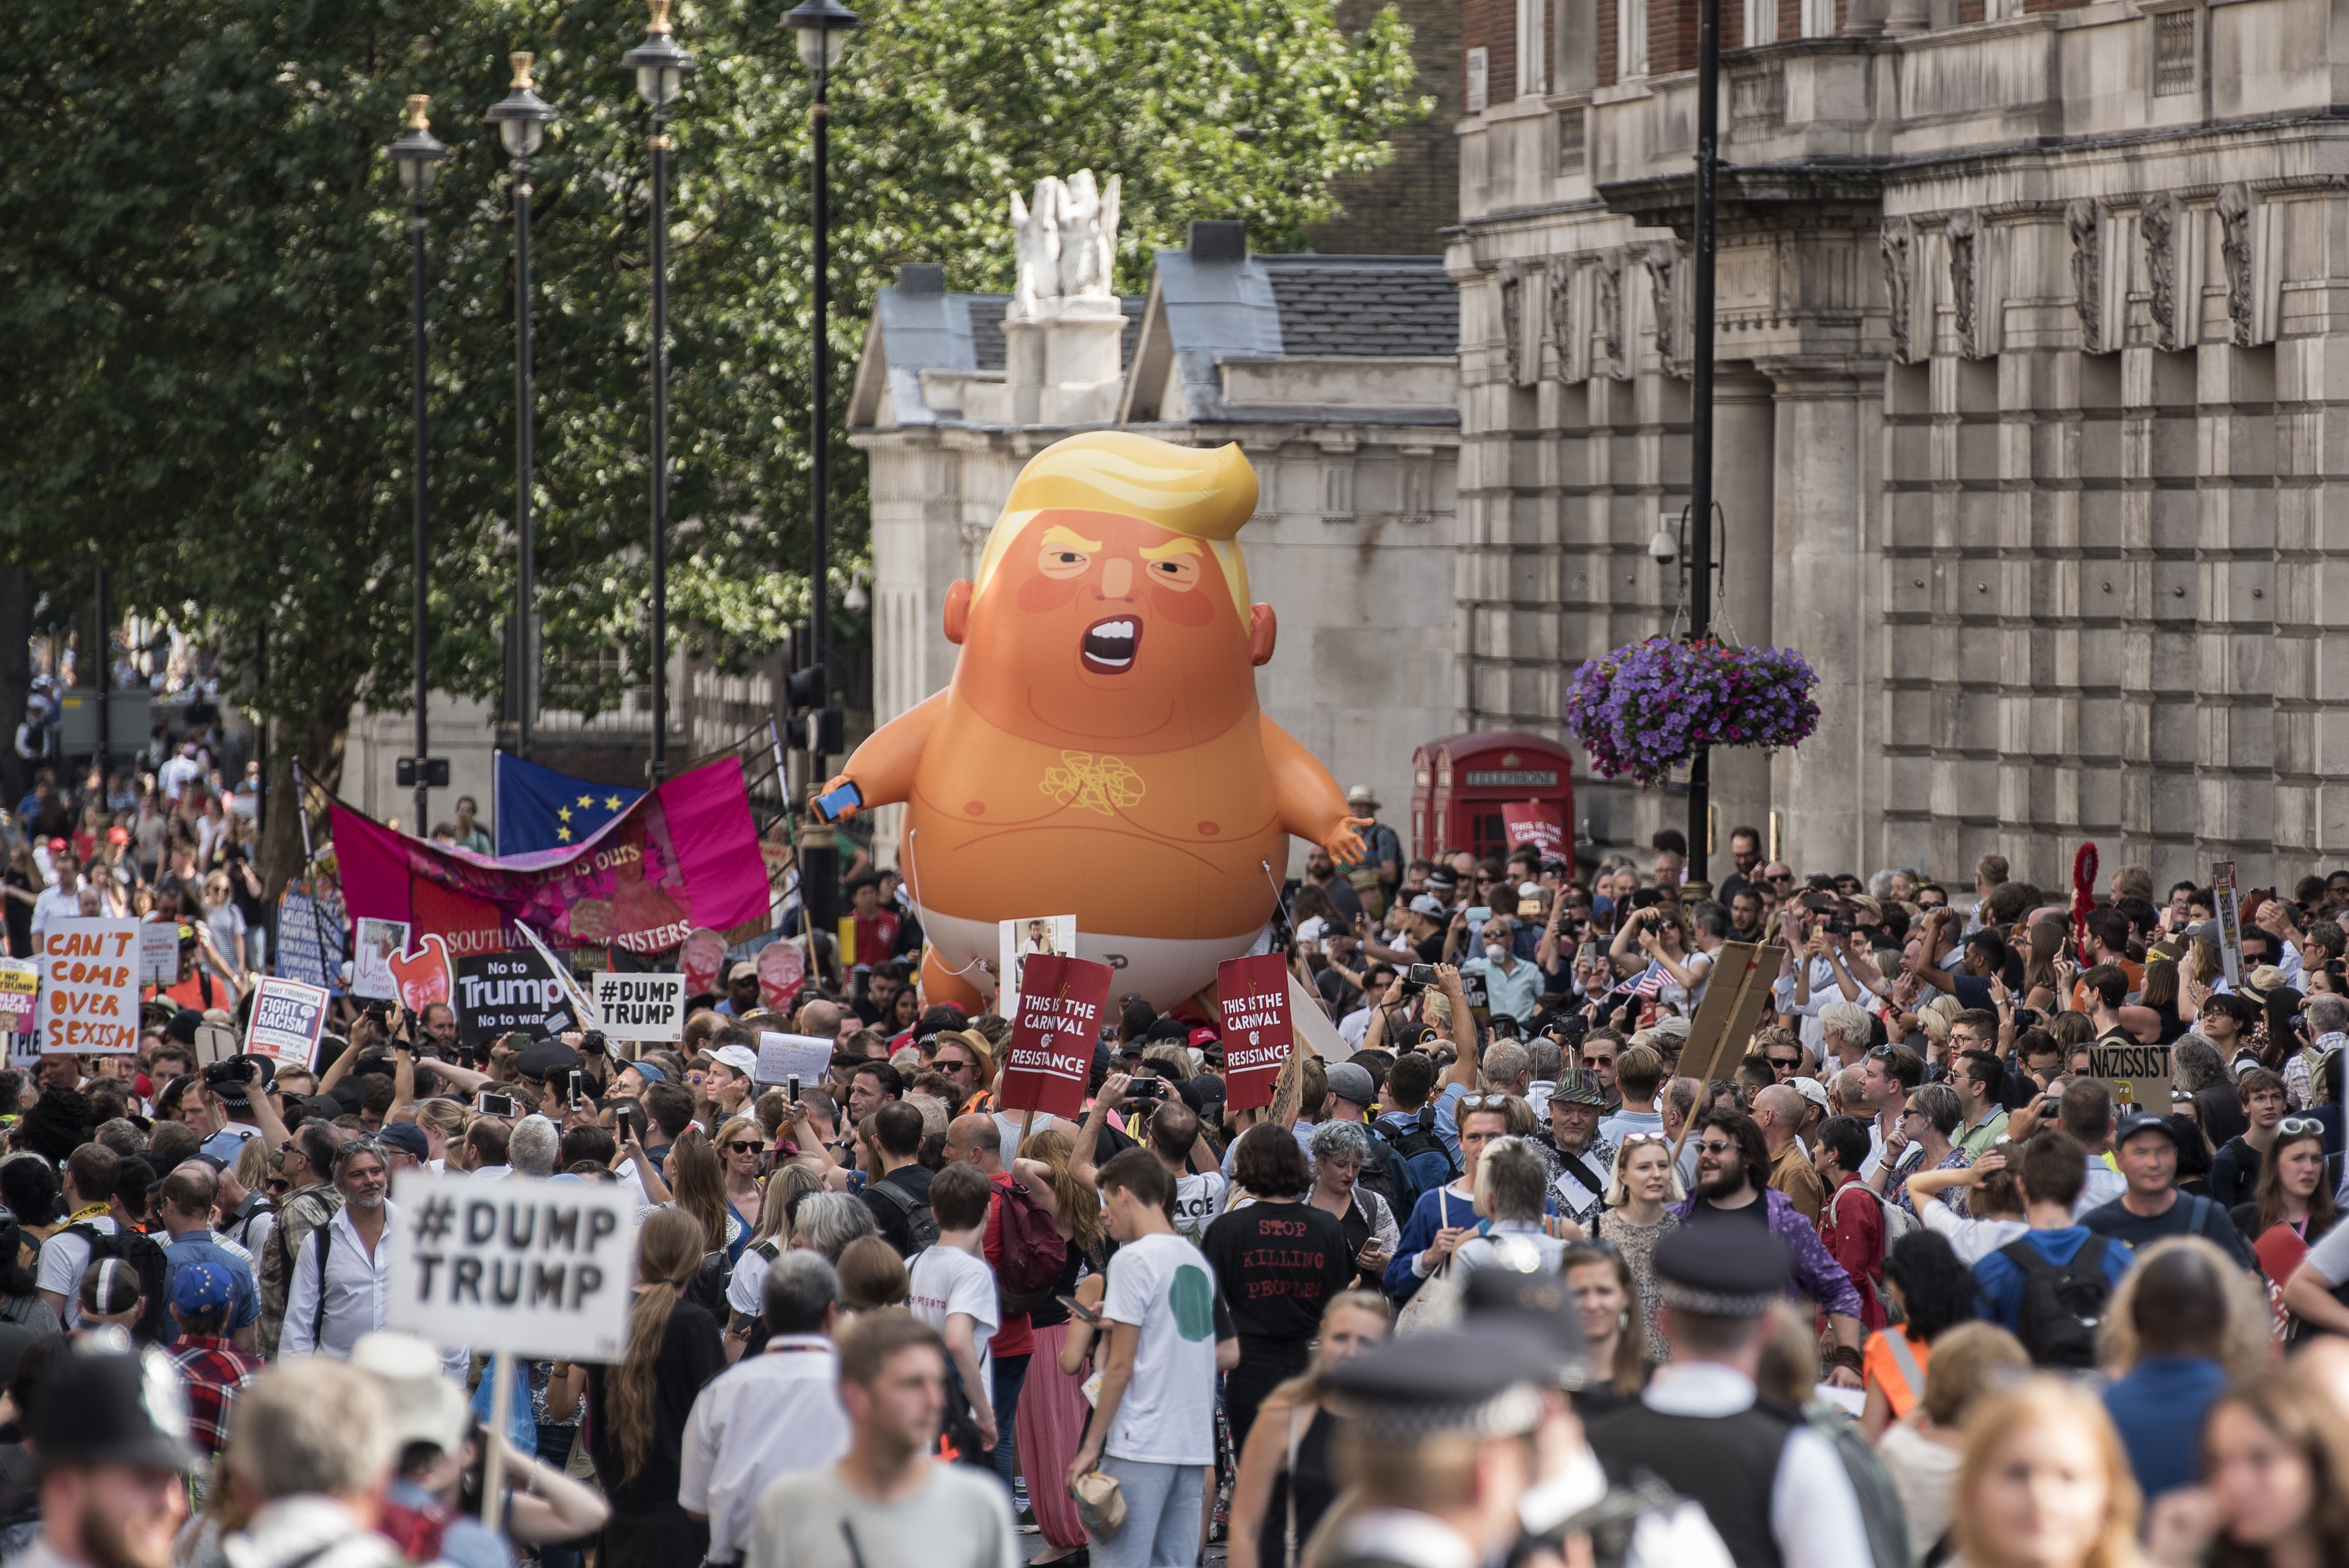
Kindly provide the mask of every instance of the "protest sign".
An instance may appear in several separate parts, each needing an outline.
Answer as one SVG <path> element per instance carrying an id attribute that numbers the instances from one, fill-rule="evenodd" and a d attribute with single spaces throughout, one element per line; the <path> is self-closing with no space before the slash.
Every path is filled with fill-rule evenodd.
<path id="1" fill-rule="evenodd" d="M 535 952 L 466 956 L 456 959 L 453 1000 L 460 1045 L 481 1045 L 514 1031 L 543 1038 L 570 1026 L 573 1020 L 564 1002 L 564 986 Z"/>
<path id="2" fill-rule="evenodd" d="M 225 1026 L 207 1024 L 197 1026 L 193 1045 L 199 1068 L 227 1060 L 240 1054 L 241 1045 L 235 1031 Z"/>
<path id="3" fill-rule="evenodd" d="M 833 1042 L 816 1037 L 763 1031 L 759 1037 L 759 1059 L 753 1080 L 760 1085 L 777 1086 L 786 1084 L 791 1078 L 798 1077 L 803 1085 L 815 1085 L 823 1079 L 835 1047 Z"/>
<path id="4" fill-rule="evenodd" d="M 0 958 L 0 1031 L 31 1033 L 38 992 L 38 967 L 34 962 Z"/>
<path id="5" fill-rule="evenodd" d="M 58 918 L 48 922 L 47 947 L 39 961 L 45 983 L 40 1011 L 44 1053 L 104 1054 L 136 1053 L 139 1020 L 138 944 L 140 923 L 129 919 Z"/>
<path id="6" fill-rule="evenodd" d="M 2162 1044 L 2145 1045 L 2117 1033 L 2094 1041 L 2087 1047 L 2091 1058 L 2089 1075 L 2106 1081 L 2118 1104 L 2122 1117 L 2139 1109 L 2169 1116 L 2172 1073 L 2171 1047 Z"/>
<path id="7" fill-rule="evenodd" d="M 1680 1061 L 1680 1074 L 1704 1081 L 1728 1077 L 1744 1057 L 1764 1005 L 1770 998 L 1781 952 L 1779 946 L 1731 942 L 1717 950 L 1703 999 L 1692 1019 Z"/>
<path id="8" fill-rule="evenodd" d="M 166 987 L 175 985 L 180 977 L 179 922 L 171 920 L 144 921 L 140 924 L 138 951 L 139 984 L 142 986 Z"/>
<path id="9" fill-rule="evenodd" d="M 340 986 L 348 924 L 341 890 L 333 876 L 324 876 L 289 882 L 281 894 L 271 954 L 277 975 L 335 989 Z"/>
<path id="10" fill-rule="evenodd" d="M 761 1005 L 768 1009 L 779 1011 L 789 1007 L 804 983 L 806 969 L 804 955 L 794 943 L 779 939 L 761 950 L 755 959 Z"/>
<path id="11" fill-rule="evenodd" d="M 685 1023 L 686 981 L 680 975 L 605 972 L 595 975 L 593 1000 L 605 1034 L 615 1038 L 642 1042 L 669 1042 L 681 1040 Z"/>
<path id="12" fill-rule="evenodd" d="M 1024 956 L 1018 1010 L 1009 1039 L 1000 1105 L 1006 1110 L 1036 1110 L 1072 1119 L 1080 1113 L 1114 974 L 1107 965 L 1050 953 Z"/>
<path id="13" fill-rule="evenodd" d="M 285 1063 L 311 1067 L 331 998 L 325 989 L 280 977 L 267 976 L 258 981 L 243 1047 L 250 1054 L 267 1057 Z"/>
<path id="14" fill-rule="evenodd" d="M 602 1028 L 602 1021 L 592 998 L 570 969 L 539 937 L 526 923 L 515 927 L 562 988 L 563 1000 L 576 1025 L 582 1028 Z"/>
<path id="15" fill-rule="evenodd" d="M 1566 828 L 1557 808 L 1537 802 L 1505 803 L 1500 807 L 1505 833 L 1510 845 L 1531 844 L 1547 860 L 1571 861 Z"/>
<path id="16" fill-rule="evenodd" d="M 480 1351 L 616 1364 L 626 1351 L 633 1268 L 636 1198 L 617 1186 L 511 1176 L 492 1185 L 460 1174 L 410 1169 L 398 1172 L 391 1194 L 399 1210 L 391 1243 L 386 1303 L 387 1328 Z"/>
<path id="17" fill-rule="evenodd" d="M 408 922 L 363 917 L 357 920 L 353 955 L 354 972 L 351 991 L 356 997 L 393 1002 L 401 998 L 398 978 L 392 968 L 392 956 L 406 953 L 410 929 Z"/>
<path id="18" fill-rule="evenodd" d="M 2235 883 L 2235 861 L 2228 861 L 2213 864 L 2212 886 L 2224 977 L 2230 990 L 2241 986 L 2244 969 L 2240 936 L 2239 895 Z"/>
<path id="19" fill-rule="evenodd" d="M 1076 953 L 1076 916 L 1067 915 L 1021 918 L 999 922 L 999 955 L 997 1011 L 1002 1017 L 1016 1018 L 1025 964 L 1035 955 L 1071 956 Z"/>
<path id="20" fill-rule="evenodd" d="M 1272 1101 L 1274 1083 L 1293 1046 L 1286 955 L 1278 952 L 1226 960 L 1218 965 L 1216 985 L 1229 1109 L 1238 1110 L 1267 1105 Z"/>
<path id="21" fill-rule="evenodd" d="M 724 936 L 718 931 L 704 928 L 692 933 L 682 944 L 678 955 L 679 968 L 685 978 L 688 996 L 713 994 L 718 990 L 720 975 L 727 964 L 727 945 Z"/>

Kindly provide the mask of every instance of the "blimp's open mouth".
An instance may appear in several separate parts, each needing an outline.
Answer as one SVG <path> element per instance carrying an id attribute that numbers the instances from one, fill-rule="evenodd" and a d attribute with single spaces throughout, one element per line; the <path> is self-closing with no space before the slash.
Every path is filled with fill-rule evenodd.
<path id="1" fill-rule="evenodd" d="M 1082 665 L 1092 673 L 1109 675 L 1125 674 L 1133 665 L 1142 630 L 1141 623 L 1131 615 L 1101 620 L 1087 629 L 1081 645 Z"/>

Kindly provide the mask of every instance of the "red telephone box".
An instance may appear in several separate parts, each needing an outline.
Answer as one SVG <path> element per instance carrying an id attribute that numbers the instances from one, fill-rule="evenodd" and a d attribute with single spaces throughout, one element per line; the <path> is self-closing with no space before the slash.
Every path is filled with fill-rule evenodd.
<path id="1" fill-rule="evenodd" d="M 1563 826 L 1570 846 L 1575 826 L 1569 752 L 1561 745 L 1524 731 L 1500 730 L 1455 735 L 1423 744 L 1413 754 L 1414 784 L 1412 805 L 1414 857 L 1465 849 L 1480 858 L 1504 859 L 1512 848 L 1504 822 L 1504 805 L 1534 803 Z"/>

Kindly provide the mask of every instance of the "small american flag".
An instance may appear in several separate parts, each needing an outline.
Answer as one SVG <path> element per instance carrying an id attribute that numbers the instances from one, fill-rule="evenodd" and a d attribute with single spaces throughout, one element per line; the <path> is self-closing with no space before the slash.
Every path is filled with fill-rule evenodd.
<path id="1" fill-rule="evenodd" d="M 1630 987 L 1630 995 L 1646 998 L 1654 998 L 1670 978 L 1668 973 L 1661 964 L 1652 962 Z"/>

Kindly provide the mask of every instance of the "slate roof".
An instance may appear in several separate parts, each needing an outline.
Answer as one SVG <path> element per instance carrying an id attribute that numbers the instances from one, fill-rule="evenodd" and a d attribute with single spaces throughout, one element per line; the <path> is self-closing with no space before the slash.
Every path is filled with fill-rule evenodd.
<path id="1" fill-rule="evenodd" d="M 1282 351 L 1291 355 L 1385 356 L 1450 356 L 1458 350 L 1458 291 L 1439 257 L 1335 257 L 1268 254 L 1251 257 L 1268 275 L 1278 316 Z"/>

